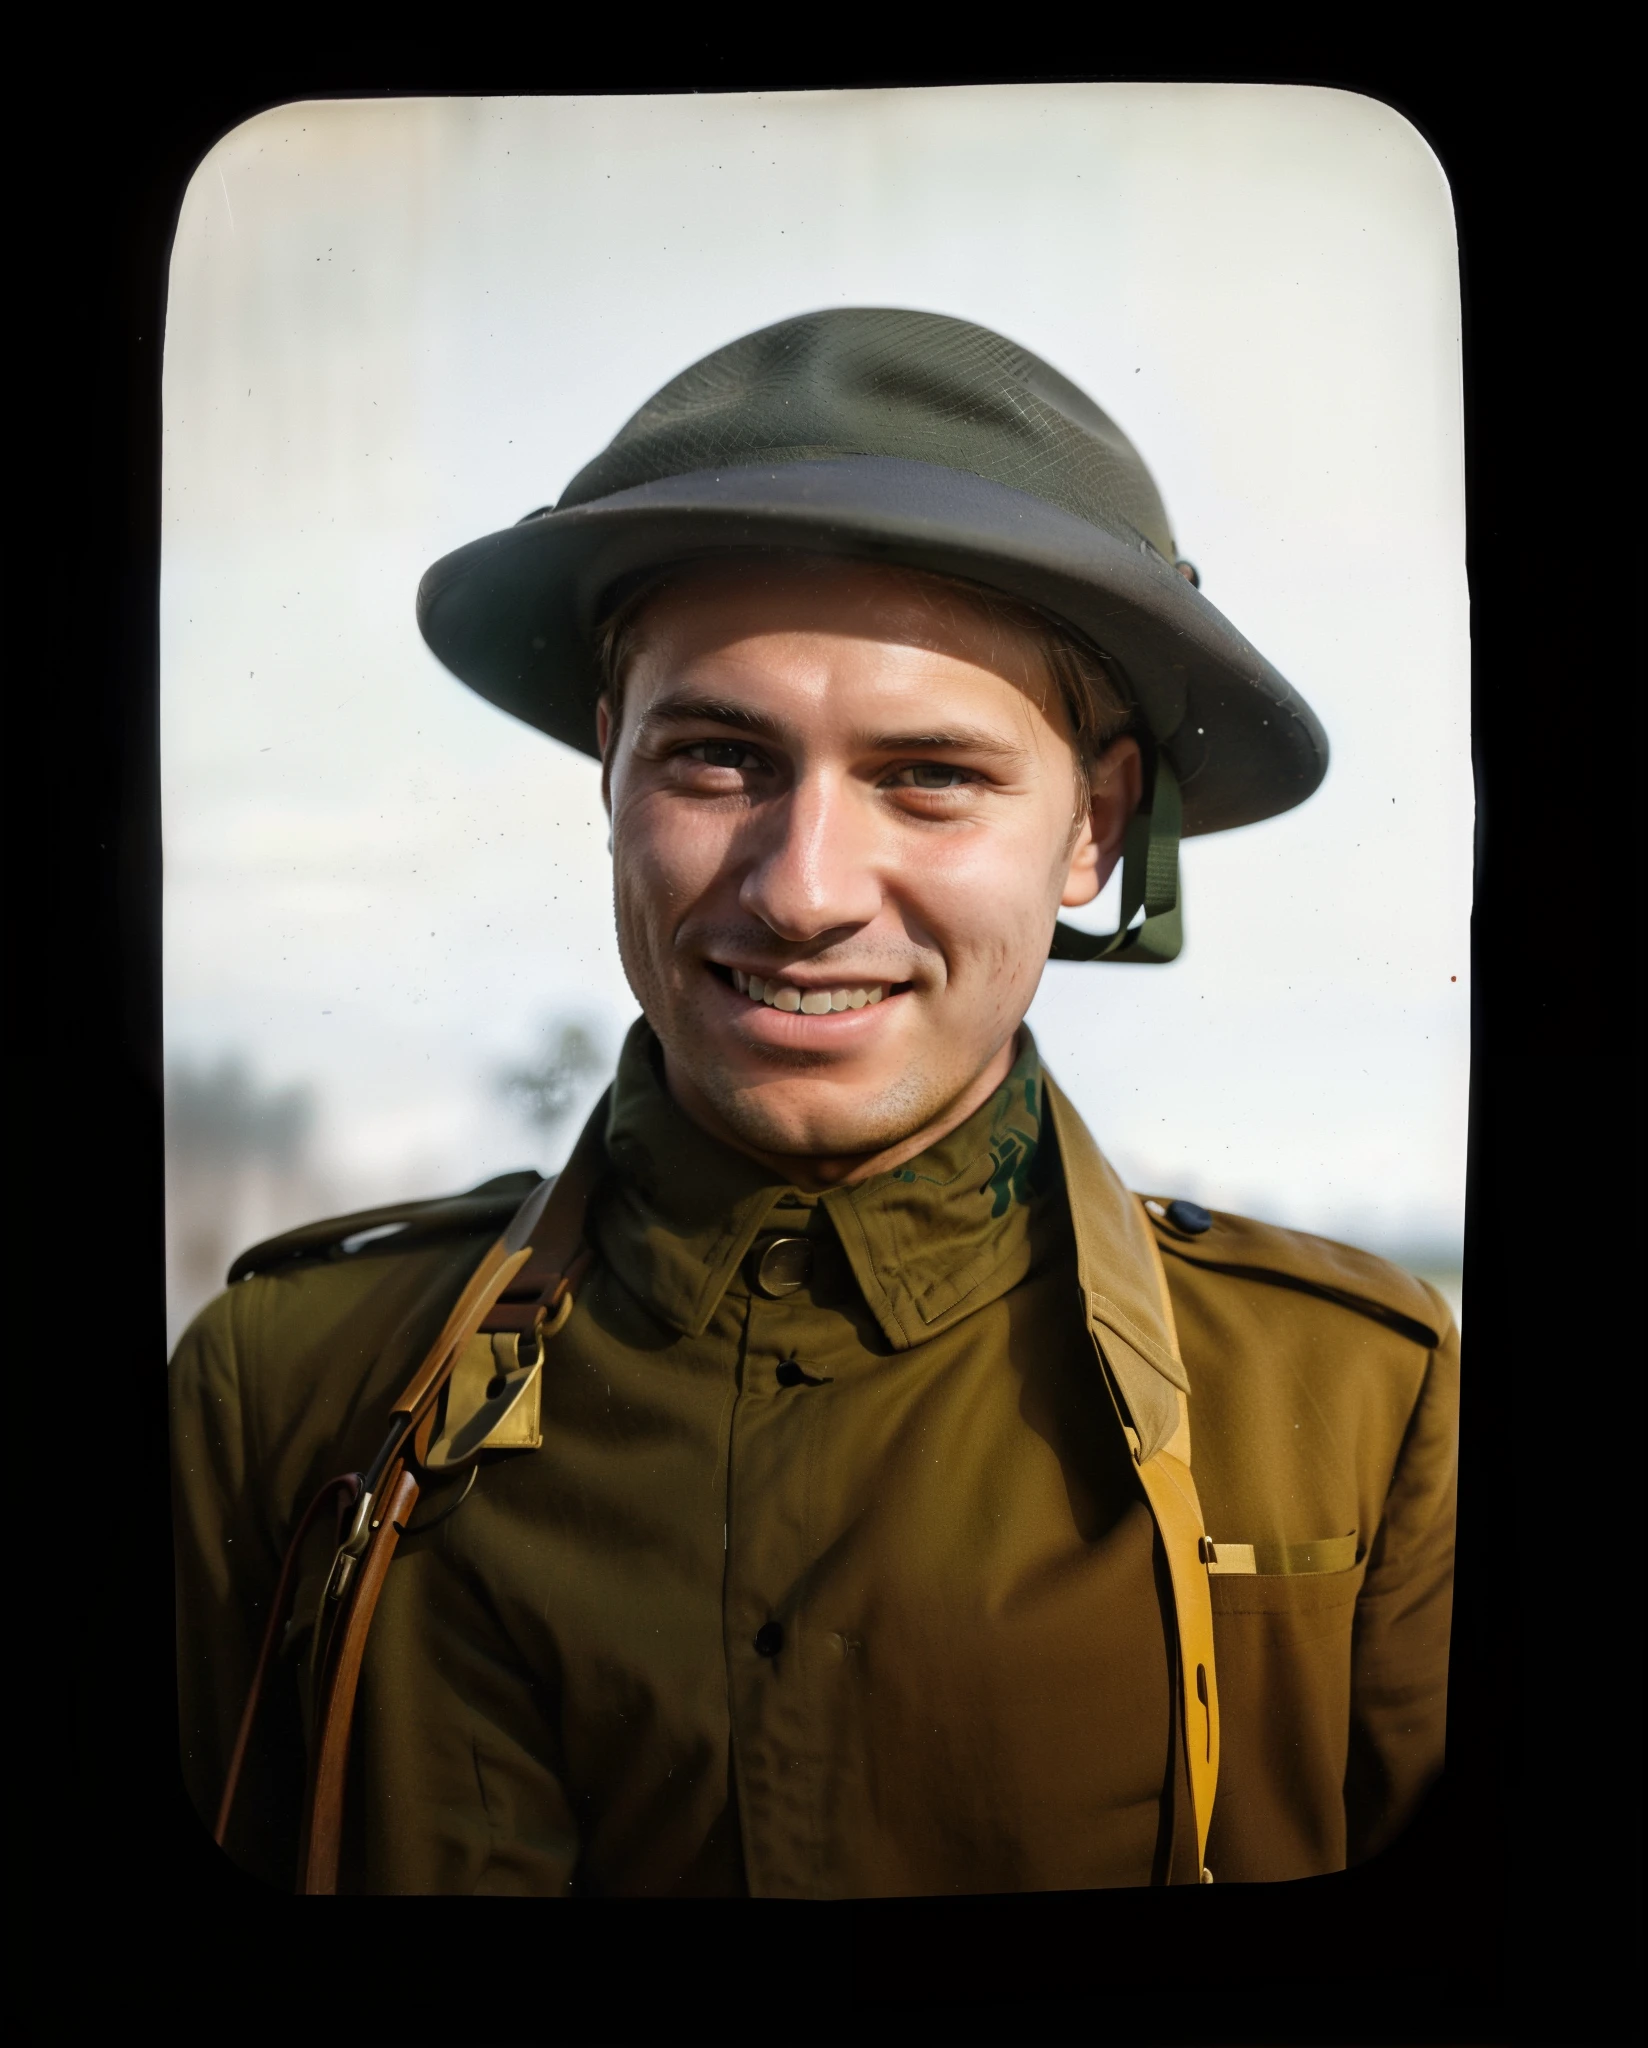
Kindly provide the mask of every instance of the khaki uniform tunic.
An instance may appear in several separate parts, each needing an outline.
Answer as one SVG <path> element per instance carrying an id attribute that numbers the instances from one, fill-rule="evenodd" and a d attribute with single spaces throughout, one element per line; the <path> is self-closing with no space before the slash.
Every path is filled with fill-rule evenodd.
<path id="1" fill-rule="evenodd" d="M 608 1172 L 590 1212 L 596 1262 L 543 1366 L 541 1448 L 487 1459 L 463 1504 L 400 1546 L 367 1647 L 349 1784 L 343 1888 L 385 1892 L 842 1897 L 1144 1885 L 1196 1875 L 1178 1746 L 1173 1611 L 1161 1549 L 1082 1310 L 1071 1221 L 1030 1036 L 1008 1082 L 970 1121 L 908 1165 L 857 1188 L 803 1195 L 691 1125 L 661 1086 L 652 1035 L 639 1025 L 624 1050 L 606 1121 Z M 1190 1383 L 1197 1487 L 1215 1540 L 1253 1545 L 1254 1571 L 1212 1577 L 1225 1758 L 1207 1859 L 1219 1878 L 1288 1877 L 1336 1868 L 1389 1838 L 1441 1762 L 1450 1576 L 1455 1335 L 1435 1293 L 1363 1254 L 1222 1216 L 1197 1239 L 1157 1223 Z M 203 1815 L 212 1812 L 286 1535 L 315 1485 L 371 1455 L 387 1409 L 485 1242 L 472 1235 L 413 1251 L 379 1249 L 246 1279 L 202 1312 L 173 1359 L 181 1689 L 186 1773 Z M 301 1779 L 304 1652 L 331 1550 L 317 1531 L 229 1840 L 236 1861 L 290 1885 Z M 461 1480 L 426 1492 L 415 1525 L 453 1506 Z M 803 1241 L 779 1262 L 794 1291 L 772 1292 L 774 1234 Z M 1114 1232 L 1118 1276 L 1139 1245 Z"/>

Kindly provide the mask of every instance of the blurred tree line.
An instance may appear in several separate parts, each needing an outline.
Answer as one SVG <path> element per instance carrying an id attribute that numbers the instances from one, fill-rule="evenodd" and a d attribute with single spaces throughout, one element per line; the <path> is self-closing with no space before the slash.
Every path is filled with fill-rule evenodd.
<path id="1" fill-rule="evenodd" d="M 539 1052 L 522 1065 L 503 1068 L 498 1077 L 499 1091 L 534 1128 L 549 1131 L 564 1123 L 588 1091 L 591 1079 L 606 1072 L 609 1062 L 601 1037 L 588 1023 L 577 1019 L 555 1018 L 545 1024 Z"/>
<path id="2" fill-rule="evenodd" d="M 168 1071 L 166 1097 L 167 1256 L 170 1339 L 173 1343 L 194 1312 L 222 1288 L 230 1260 L 250 1243 L 327 1209 L 327 1191 L 310 1158 L 317 1111 L 313 1091 L 302 1084 L 271 1088 L 260 1085 L 244 1057 L 230 1053 L 211 1063 L 175 1061 Z"/>
<path id="3" fill-rule="evenodd" d="M 170 1342 L 174 1343 L 192 1316 L 224 1286 L 228 1265 L 241 1251 L 264 1238 L 344 1207 L 326 1166 L 347 1168 L 322 1141 L 315 1090 L 304 1084 L 270 1086 L 261 1082 L 245 1057 L 231 1052 L 213 1061 L 176 1060 L 168 1069 L 166 1096 L 167 1249 Z M 538 1132 L 551 1133 L 588 1108 L 611 1066 L 600 1029 L 582 1017 L 559 1015 L 545 1021 L 535 1051 L 493 1073 L 494 1090 L 515 1116 Z M 477 1132 L 477 1151 L 497 1142 L 497 1134 Z M 438 1188 L 408 1186 L 408 1197 L 441 1192 Z M 467 1185 L 460 1167 L 452 1186 Z"/>
<path id="4" fill-rule="evenodd" d="M 312 1090 L 300 1084 L 269 1090 L 259 1089 L 243 1059 L 230 1054 L 209 1068 L 180 1063 L 171 1070 L 167 1102 L 168 1144 L 192 1165 L 224 1167 L 259 1161 L 277 1169 L 293 1167 L 301 1157 L 314 1127 L 315 1104 Z"/>

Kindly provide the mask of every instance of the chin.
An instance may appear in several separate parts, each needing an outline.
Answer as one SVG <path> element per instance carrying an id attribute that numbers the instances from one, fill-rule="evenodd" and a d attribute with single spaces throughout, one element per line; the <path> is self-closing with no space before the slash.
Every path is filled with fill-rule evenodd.
<path id="1" fill-rule="evenodd" d="M 779 1157 L 838 1159 L 868 1156 L 892 1147 L 933 1119 L 945 1107 L 946 1095 L 907 1077 L 867 1101 L 864 1092 L 838 1080 L 795 1076 L 741 1088 L 725 1072 L 694 1074 L 695 1083 L 739 1141 L 757 1151 Z"/>

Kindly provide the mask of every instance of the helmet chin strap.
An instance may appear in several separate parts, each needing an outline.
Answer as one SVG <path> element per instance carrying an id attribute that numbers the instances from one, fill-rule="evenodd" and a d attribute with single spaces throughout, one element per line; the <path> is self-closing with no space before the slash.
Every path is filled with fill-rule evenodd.
<path id="1" fill-rule="evenodd" d="M 1120 919 L 1117 929 L 1109 934 L 1089 934 L 1061 921 L 1056 926 L 1049 956 L 1051 960 L 1132 962 L 1161 965 L 1178 957 L 1182 944 L 1179 862 L 1182 809 L 1179 782 L 1164 750 L 1157 746 L 1151 787 L 1127 828 L 1123 854 Z M 1133 924 L 1142 908 L 1143 921 Z"/>

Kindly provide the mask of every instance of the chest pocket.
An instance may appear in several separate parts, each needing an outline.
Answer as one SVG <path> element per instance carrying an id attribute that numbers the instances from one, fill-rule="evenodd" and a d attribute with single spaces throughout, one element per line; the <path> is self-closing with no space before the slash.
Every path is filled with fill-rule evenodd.
<path id="1" fill-rule="evenodd" d="M 1210 1559 L 1208 1582 L 1216 1647 L 1223 1742 L 1220 1789 L 1206 1860 L 1222 1882 L 1266 1882 L 1341 1869 L 1346 1857 L 1345 1785 L 1352 1714 L 1352 1679 L 1356 1615 L 1369 1558 L 1355 1559 L 1356 1537 L 1342 1536 L 1323 1542 L 1282 1546 L 1214 1544 L 1226 1559 L 1223 1571 Z"/>
<path id="2" fill-rule="evenodd" d="M 1252 1544 L 1205 1539 L 1205 1556 L 1210 1576 L 1290 1576 L 1306 1574 L 1338 1573 L 1348 1570 L 1357 1563 L 1358 1533 L 1354 1530 L 1344 1535 L 1291 1544 L 1270 1543 Z"/>
<path id="3" fill-rule="evenodd" d="M 1256 1614 L 1288 1614 L 1300 1617 L 1325 1616 L 1354 1603 L 1365 1573 L 1366 1556 L 1358 1556 L 1358 1531 L 1342 1535 L 1293 1544 L 1207 1541 L 1207 1563 L 1212 1604 L 1215 1615 Z"/>

